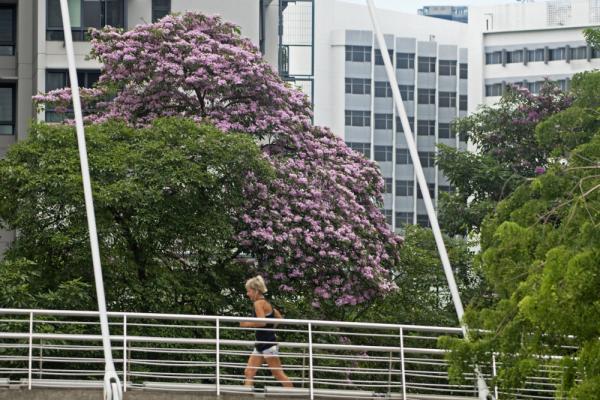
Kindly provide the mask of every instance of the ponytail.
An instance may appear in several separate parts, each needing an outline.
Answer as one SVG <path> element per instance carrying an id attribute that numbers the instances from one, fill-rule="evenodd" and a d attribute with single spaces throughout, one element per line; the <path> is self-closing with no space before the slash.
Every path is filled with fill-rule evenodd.
<path id="1" fill-rule="evenodd" d="M 245 287 L 249 289 L 253 289 L 256 290 L 263 295 L 267 293 L 267 288 L 264 279 L 259 275 L 256 276 L 246 281 Z"/>

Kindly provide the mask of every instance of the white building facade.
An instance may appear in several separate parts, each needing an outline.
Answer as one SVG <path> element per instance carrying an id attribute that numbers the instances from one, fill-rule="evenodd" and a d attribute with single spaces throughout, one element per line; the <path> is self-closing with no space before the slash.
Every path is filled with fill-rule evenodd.
<path id="1" fill-rule="evenodd" d="M 425 206 L 420 194 L 401 125 L 393 105 L 391 91 L 366 7 L 339 1 L 316 2 L 315 47 L 314 108 L 315 124 L 329 127 L 344 139 L 348 145 L 378 163 L 385 180 L 385 189 L 383 210 L 389 224 L 397 230 L 405 224 L 429 225 Z M 448 181 L 434 164 L 436 146 L 441 143 L 455 148 L 466 149 L 466 145 L 451 129 L 450 122 L 467 112 L 468 51 L 462 44 L 467 33 L 465 24 L 427 17 L 380 10 L 378 16 L 395 69 L 405 107 L 410 121 L 432 197 L 436 203 L 440 192 L 453 190 Z"/>
<path id="2" fill-rule="evenodd" d="M 494 104 L 508 84 L 527 87 L 534 93 L 538 92 L 545 79 L 554 81 L 564 89 L 569 87 L 571 77 L 579 72 L 600 68 L 600 53 L 586 44 L 583 34 L 585 28 L 600 25 L 600 0 L 554 0 L 554 1 L 535 3 L 516 3 L 485 7 L 471 7 L 469 11 L 469 26 L 468 39 L 470 76 L 469 83 L 469 111 L 474 111 L 479 104 Z"/>

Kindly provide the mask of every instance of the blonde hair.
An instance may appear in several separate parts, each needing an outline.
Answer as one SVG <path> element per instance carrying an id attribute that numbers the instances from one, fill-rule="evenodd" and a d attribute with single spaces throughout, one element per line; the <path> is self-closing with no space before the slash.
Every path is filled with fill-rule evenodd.
<path id="1" fill-rule="evenodd" d="M 256 290 L 262 294 L 263 294 L 267 292 L 267 288 L 264 279 L 259 275 L 256 276 L 246 281 L 245 286 L 248 289 L 252 289 Z"/>

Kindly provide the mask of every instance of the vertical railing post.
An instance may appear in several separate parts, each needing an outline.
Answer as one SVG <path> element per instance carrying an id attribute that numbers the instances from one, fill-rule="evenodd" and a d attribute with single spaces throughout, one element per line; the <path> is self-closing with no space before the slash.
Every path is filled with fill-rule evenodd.
<path id="1" fill-rule="evenodd" d="M 492 373 L 494 381 L 497 375 L 497 368 L 495 355 L 496 354 L 492 353 Z M 494 391 L 495 399 L 497 400 L 498 398 L 498 387 L 495 381 L 494 383 Z"/>
<path id="2" fill-rule="evenodd" d="M 305 386 L 305 373 L 306 363 L 306 348 L 303 348 L 302 353 L 302 371 L 301 380 L 302 382 L 301 387 L 304 388 Z"/>
<path id="3" fill-rule="evenodd" d="M 400 348 L 401 368 L 402 386 L 402 390 L 403 400 L 406 400 L 406 378 L 405 369 L 404 348 L 404 342 L 403 329 L 401 326 L 399 330 Z"/>
<path id="4" fill-rule="evenodd" d="M 123 392 L 126 392 L 127 388 L 127 314 L 124 314 L 123 317 Z"/>
<path id="5" fill-rule="evenodd" d="M 217 396 L 220 396 L 220 320 L 217 316 L 216 321 L 216 392 Z"/>
<path id="6" fill-rule="evenodd" d="M 313 370 L 313 358 L 312 335 L 312 325 L 309 321 L 308 325 L 309 357 L 309 395 L 311 400 L 315 399 L 314 398 L 314 393 Z"/>
<path id="7" fill-rule="evenodd" d="M 392 374 L 392 368 L 393 364 L 392 360 L 393 354 L 394 353 L 390 352 L 389 355 L 388 375 L 388 395 L 392 394 L 391 393 Z"/>
<path id="8" fill-rule="evenodd" d="M 32 388 L 32 359 L 33 353 L 32 355 L 33 349 L 33 312 L 30 312 L 29 319 L 29 343 L 28 366 L 28 389 L 31 390 Z"/>
<path id="9" fill-rule="evenodd" d="M 39 358 L 39 368 L 38 379 L 42 379 L 43 375 L 43 340 L 40 339 Z"/>

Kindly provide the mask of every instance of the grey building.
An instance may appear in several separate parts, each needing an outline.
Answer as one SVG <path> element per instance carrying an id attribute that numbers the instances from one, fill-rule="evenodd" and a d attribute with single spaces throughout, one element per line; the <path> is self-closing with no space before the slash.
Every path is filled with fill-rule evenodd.
<path id="1" fill-rule="evenodd" d="M 418 10 L 418 14 L 420 15 L 442 19 L 458 22 L 464 23 L 468 23 L 468 6 L 426 6 Z"/>

